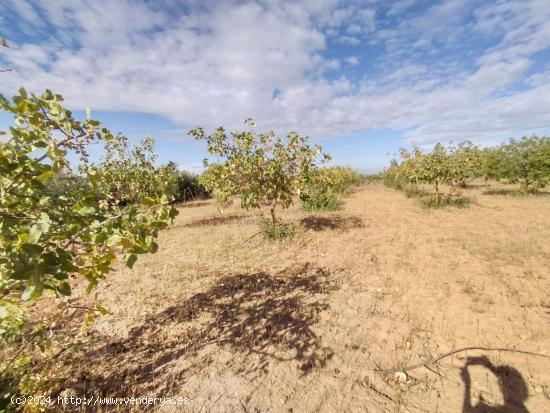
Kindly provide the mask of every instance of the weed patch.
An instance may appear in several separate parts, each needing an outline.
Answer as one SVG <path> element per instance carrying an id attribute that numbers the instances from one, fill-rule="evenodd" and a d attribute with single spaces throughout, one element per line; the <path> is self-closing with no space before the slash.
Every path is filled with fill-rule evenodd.
<path id="1" fill-rule="evenodd" d="M 309 211 L 332 211 L 340 209 L 341 203 L 336 194 L 330 191 L 320 191 L 309 194 L 302 199 L 302 206 L 304 210 Z"/>
<path id="2" fill-rule="evenodd" d="M 472 201 L 469 197 L 457 195 L 445 195 L 438 198 L 434 196 L 430 197 L 422 198 L 420 200 L 422 207 L 426 209 L 434 209 L 448 207 L 465 208 L 469 207 Z"/>
<path id="3" fill-rule="evenodd" d="M 261 236 L 265 239 L 274 240 L 280 240 L 294 236 L 296 232 L 296 225 L 289 223 L 285 223 L 278 221 L 274 223 L 270 220 L 262 216 L 259 223 Z"/>

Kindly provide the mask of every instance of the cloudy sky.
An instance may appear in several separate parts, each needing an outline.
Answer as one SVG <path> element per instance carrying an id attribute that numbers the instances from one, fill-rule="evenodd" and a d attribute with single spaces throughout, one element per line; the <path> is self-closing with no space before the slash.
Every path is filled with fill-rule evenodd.
<path id="1" fill-rule="evenodd" d="M 486 146 L 513 136 L 550 133 L 550 0 L 378 0 L 346 1 L 328 0 L 200 1 L 54 0 L 50 1 L 0 0 L 0 35 L 6 38 L 11 48 L 0 51 L 0 65 L 13 71 L 0 74 L 0 92 L 11 96 L 21 84 L 34 93 L 49 88 L 65 97 L 67 105 L 78 112 L 87 107 L 115 131 L 122 131 L 134 139 L 152 133 L 157 139 L 161 161 L 174 160 L 186 169 L 194 169 L 205 154 L 202 144 L 193 141 L 184 133 L 191 126 L 241 128 L 243 119 L 253 117 L 261 130 L 298 131 L 321 143 L 338 163 L 366 169 L 383 167 L 390 159 L 384 154 L 410 144 L 425 146 L 441 141 L 472 139 Z"/>

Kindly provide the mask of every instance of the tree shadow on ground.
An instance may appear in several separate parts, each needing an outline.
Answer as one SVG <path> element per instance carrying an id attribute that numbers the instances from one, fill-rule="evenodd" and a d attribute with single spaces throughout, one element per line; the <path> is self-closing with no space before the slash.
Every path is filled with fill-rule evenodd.
<path id="1" fill-rule="evenodd" d="M 490 185 L 488 183 L 482 182 L 467 182 L 467 183 L 459 187 L 462 189 L 475 189 L 486 188 Z"/>
<path id="2" fill-rule="evenodd" d="M 494 366 L 486 356 L 480 357 L 469 357 L 466 362 L 465 366 L 461 369 L 461 376 L 465 386 L 465 390 L 463 408 L 463 413 L 529 413 L 524 404 L 528 397 L 528 391 L 527 386 L 522 376 L 518 370 L 508 365 Z M 469 366 L 476 366 L 474 365 L 482 366 L 495 375 L 499 383 L 504 403 L 505 404 L 496 406 L 486 403 L 482 398 L 473 406 L 471 400 L 471 381 L 468 369 Z"/>
<path id="3" fill-rule="evenodd" d="M 205 218 L 201 219 L 182 225 L 182 227 L 186 227 L 191 228 L 195 227 L 210 226 L 222 225 L 234 223 L 242 221 L 251 217 L 248 215 L 235 214 L 231 215 L 219 216 L 209 218 Z"/>
<path id="4" fill-rule="evenodd" d="M 74 387 L 81 393 L 95 395 L 110 395 L 133 394 L 160 394 L 185 383 L 188 378 L 214 363 L 214 367 L 224 371 L 229 368 L 236 374 L 257 375 L 265 374 L 270 361 L 295 362 L 303 375 L 322 366 L 334 355 L 331 348 L 323 346 L 311 326 L 319 320 L 319 313 L 327 308 L 325 295 L 338 288 L 327 270 L 311 267 L 307 264 L 294 269 L 286 269 L 275 274 L 262 273 L 225 275 L 205 292 L 198 293 L 149 317 L 140 325 L 131 330 L 126 338 L 112 342 L 89 352 L 79 359 L 69 361 L 72 366 L 93 361 L 94 367 L 86 366 L 75 381 Z M 230 360 L 215 359 L 222 350 L 228 350 L 232 355 Z M 253 362 L 243 358 L 252 356 Z"/>
<path id="5" fill-rule="evenodd" d="M 336 230 L 349 230 L 355 228 L 364 228 L 364 223 L 358 216 L 352 216 L 344 217 L 336 215 L 332 216 L 321 216 L 311 215 L 301 219 L 300 224 L 304 229 L 313 231 Z"/>
<path id="6" fill-rule="evenodd" d="M 205 206 L 210 204 L 209 202 L 205 201 L 189 201 L 185 202 L 186 201 L 177 204 L 178 209 L 179 208 L 195 208 Z"/>
<path id="7" fill-rule="evenodd" d="M 482 190 L 482 194 L 487 195 L 505 195 L 515 197 L 526 197 L 533 196 L 537 197 L 542 196 L 550 196 L 550 192 L 541 190 L 533 192 L 534 191 L 525 191 L 517 189 L 511 188 L 491 188 L 483 191 Z"/>

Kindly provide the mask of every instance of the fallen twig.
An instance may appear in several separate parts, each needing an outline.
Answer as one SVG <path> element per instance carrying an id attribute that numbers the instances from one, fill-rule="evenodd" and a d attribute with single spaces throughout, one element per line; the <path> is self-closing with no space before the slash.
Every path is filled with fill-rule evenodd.
<path id="1" fill-rule="evenodd" d="M 258 231 L 258 232 L 254 234 L 250 237 L 244 241 L 243 240 L 243 244 L 249 241 L 253 238 L 260 234 L 261 232 L 262 231 Z"/>
<path id="2" fill-rule="evenodd" d="M 529 355 L 541 357 L 549 358 L 549 356 L 543 354 L 520 350 L 505 348 L 494 348 L 474 346 L 469 347 L 463 347 L 443 354 L 427 362 L 421 363 L 416 364 L 401 368 L 381 369 L 377 369 L 374 371 L 387 373 L 404 372 L 418 368 L 423 367 L 429 368 L 428 367 L 449 356 L 457 353 L 469 350 L 496 351 L 511 352 Z"/>

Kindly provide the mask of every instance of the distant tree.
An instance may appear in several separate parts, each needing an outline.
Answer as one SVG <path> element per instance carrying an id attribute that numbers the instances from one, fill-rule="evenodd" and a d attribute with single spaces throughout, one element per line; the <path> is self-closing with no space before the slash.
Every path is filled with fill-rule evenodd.
<path id="1" fill-rule="evenodd" d="M 253 130 L 255 123 L 250 118 L 244 122 L 251 128 L 247 131 L 232 132 L 229 136 L 222 127 L 215 130 L 213 134 L 207 136 L 201 127 L 189 131 L 190 135 L 199 140 L 206 140 L 209 153 L 221 158 L 221 162 L 211 165 L 205 159 L 205 166 L 210 168 L 202 182 L 210 190 L 223 199 L 236 195 L 241 197 L 241 207 L 246 209 L 259 208 L 264 204 L 269 204 L 272 224 L 277 223 L 276 207 L 288 208 L 293 202 L 293 197 L 300 194 L 308 185 L 316 166 L 316 160 L 323 154 L 320 146 L 310 147 L 307 137 L 303 137 L 294 132 L 290 132 L 285 139 L 275 136 L 274 132 L 256 134 Z M 328 155 L 324 154 L 324 159 L 329 159 Z"/>
<path id="2" fill-rule="evenodd" d="M 150 137 L 145 138 L 136 146 L 131 145 L 126 137 L 119 134 L 105 142 L 105 155 L 100 163 L 93 165 L 94 172 L 102 177 L 98 181 L 98 189 L 108 202 L 124 205 L 140 203 L 144 198 L 151 197 L 165 196 L 170 201 L 176 198 L 178 190 L 178 172 L 176 163 L 171 163 L 157 168 L 155 164 L 157 157 L 154 144 L 154 139 Z"/>
<path id="3" fill-rule="evenodd" d="M 220 215 L 223 215 L 223 211 L 231 204 L 231 197 L 239 193 L 239 188 L 236 186 L 237 180 L 228 180 L 225 175 L 225 169 L 223 165 L 214 163 L 215 164 L 210 164 L 199 178 L 200 184 L 216 199 L 216 207 Z"/>
<path id="4" fill-rule="evenodd" d="M 450 184 L 457 188 L 465 188 L 468 180 L 481 176 L 483 171 L 483 155 L 481 150 L 478 146 L 467 140 L 458 144 L 458 145 L 449 147 L 450 165 Z"/>
<path id="5" fill-rule="evenodd" d="M 438 142 L 430 153 L 422 153 L 419 149 L 415 149 L 411 152 L 402 149 L 400 153 L 403 161 L 399 168 L 398 176 L 414 183 L 424 182 L 432 185 L 435 191 L 435 198 L 439 201 L 441 194 L 441 184 L 450 184 L 452 181 L 452 176 L 450 158 L 447 149 Z"/>
<path id="6" fill-rule="evenodd" d="M 541 137 L 533 136 L 531 137 L 525 137 L 519 140 L 511 139 L 508 143 L 497 147 L 486 149 L 484 152 L 484 172 L 486 177 L 505 181 L 509 183 L 519 183 L 524 190 L 535 191 L 546 186 L 550 183 L 550 137 Z"/>

